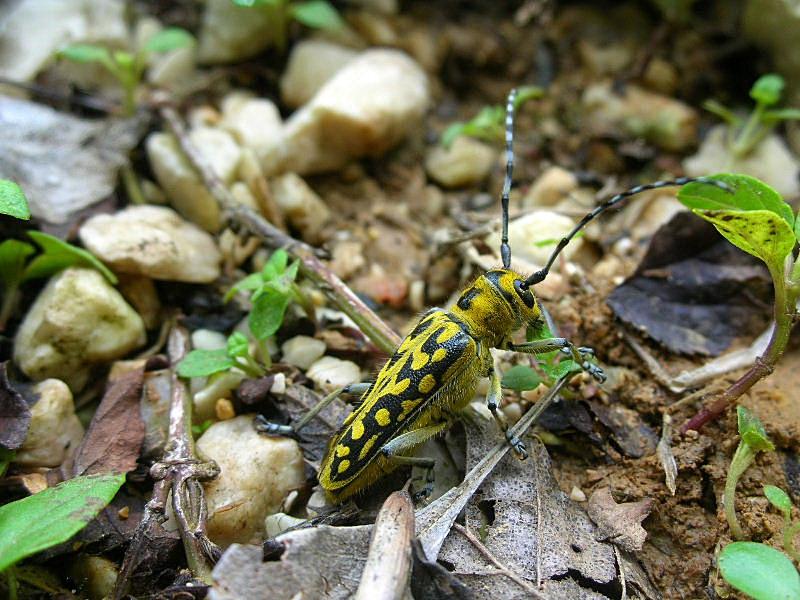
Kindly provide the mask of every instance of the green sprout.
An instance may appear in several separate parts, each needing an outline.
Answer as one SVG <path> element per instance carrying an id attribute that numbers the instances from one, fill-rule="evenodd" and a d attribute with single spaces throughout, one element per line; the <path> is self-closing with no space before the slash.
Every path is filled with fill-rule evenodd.
<path id="1" fill-rule="evenodd" d="M 119 50 L 113 50 L 100 46 L 88 44 L 77 44 L 69 46 L 59 51 L 58 56 L 79 63 L 99 63 L 116 79 L 123 88 L 124 96 L 123 107 L 126 115 L 133 115 L 136 110 L 135 93 L 142 79 L 150 55 L 167 52 L 194 44 L 194 39 L 192 35 L 183 29 L 173 27 L 162 30 L 154 35 L 145 43 L 143 47 L 134 52 Z"/>
<path id="2" fill-rule="evenodd" d="M 737 484 L 740 478 L 753 462 L 758 452 L 774 450 L 774 446 L 768 438 L 763 425 L 757 417 L 743 406 L 738 406 L 737 411 L 740 441 L 729 466 L 723 496 L 724 511 L 733 537 L 738 540 L 744 539 L 745 535 L 738 521 L 735 509 L 735 493 Z"/>
<path id="3" fill-rule="evenodd" d="M 771 108 L 779 103 L 784 86 L 784 81 L 782 77 L 776 74 L 768 74 L 762 76 L 755 82 L 750 91 L 750 97 L 757 103 L 748 118 L 744 120 L 730 109 L 715 100 L 708 100 L 703 105 L 705 109 L 723 119 L 729 125 L 729 135 L 728 142 L 731 153 L 738 158 L 746 156 L 782 121 L 800 119 L 800 109 L 792 108 Z"/>
<path id="4" fill-rule="evenodd" d="M 783 543 L 784 551 L 795 561 L 800 563 L 800 552 L 794 547 L 794 538 L 800 531 L 800 522 L 792 523 L 791 516 L 793 505 L 789 496 L 784 490 L 778 487 L 767 484 L 764 488 L 764 494 L 772 505 L 782 513 L 784 519 L 783 538 Z"/>
<path id="5" fill-rule="evenodd" d="M 267 21 L 270 27 L 269 38 L 281 54 L 286 49 L 289 26 L 292 20 L 315 29 L 336 30 L 344 27 L 344 21 L 336 9 L 327 0 L 310 0 L 302 2 L 292 2 L 288 0 L 232 0 L 238 7 L 259 9 L 268 17 Z"/>
<path id="6" fill-rule="evenodd" d="M 31 215 L 27 200 L 20 186 L 14 182 L 6 179 L 0 179 L 0 214 L 4 214 L 22 220 L 29 220 Z"/>
<path id="7" fill-rule="evenodd" d="M 505 120 L 506 110 L 504 106 L 495 105 L 485 106 L 472 120 L 465 122 L 456 122 L 447 127 L 441 136 L 440 142 L 444 148 L 448 149 L 458 136 L 464 135 L 488 142 L 495 143 L 500 142 L 504 139 L 505 131 Z M 541 98 L 544 93 L 540 87 L 534 86 L 526 86 L 519 88 L 514 105 L 516 110 L 529 100 Z"/>
<path id="8" fill-rule="evenodd" d="M 34 279 L 49 277 L 59 271 L 72 266 L 82 266 L 96 269 L 112 284 L 117 284 L 117 278 L 108 268 L 93 255 L 85 250 L 72 245 L 46 233 L 30 230 L 27 235 L 42 249 L 38 254 L 35 245 L 15 239 L 9 239 L 0 243 L 0 279 L 3 289 L 3 298 L 0 304 L 0 331 L 2 331 L 14 310 L 19 293 L 19 288 L 24 282 Z M 28 259 L 35 254 L 34 258 Z"/>
<path id="9" fill-rule="evenodd" d="M 727 583 L 755 600 L 800 599 L 800 576 L 789 558 L 778 550 L 764 544 L 745 541 L 730 543 L 722 549 L 718 561 L 720 572 Z"/>
<path id="10" fill-rule="evenodd" d="M 249 293 L 252 308 L 248 316 L 248 326 L 257 343 L 261 344 L 277 332 L 283 322 L 287 308 L 292 301 L 302 306 L 306 313 L 313 318 L 314 312 L 313 305 L 295 282 L 299 266 L 299 260 L 289 264 L 287 251 L 280 249 L 273 254 L 260 272 L 249 275 L 235 284 L 224 297 L 226 302 L 240 292 Z M 178 365 L 178 374 L 183 377 L 203 377 L 237 368 L 253 378 L 263 375 L 265 370 L 252 355 L 248 338 L 240 332 L 234 332 L 228 339 L 225 348 L 213 350 L 192 350 Z M 268 364 L 270 354 L 262 348 L 261 359 Z"/>

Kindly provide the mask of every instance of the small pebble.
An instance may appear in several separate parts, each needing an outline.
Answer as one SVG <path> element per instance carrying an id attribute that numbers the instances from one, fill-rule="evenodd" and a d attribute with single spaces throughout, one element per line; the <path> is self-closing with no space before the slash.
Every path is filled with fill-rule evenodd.
<path id="1" fill-rule="evenodd" d="M 130 507 L 126 505 L 126 506 L 122 507 L 118 512 L 118 516 L 121 520 L 125 520 L 129 518 L 130 512 Z"/>
<path id="2" fill-rule="evenodd" d="M 277 373 L 274 377 L 273 383 L 270 389 L 270 393 L 276 395 L 283 395 L 286 391 L 286 376 L 282 373 Z"/>
<path id="3" fill-rule="evenodd" d="M 574 485 L 570 493 L 570 499 L 576 502 L 584 502 L 588 499 L 585 494 L 581 489 Z"/>
<path id="4" fill-rule="evenodd" d="M 482 182 L 488 175 L 496 162 L 498 153 L 492 146 L 470 137 L 462 135 L 457 137 L 449 148 L 438 145 L 430 149 L 425 160 L 425 169 L 430 178 L 446 188 L 456 188 L 473 186 Z"/>
<path id="5" fill-rule="evenodd" d="M 283 357 L 282 362 L 296 366 L 302 370 L 306 370 L 325 353 L 326 347 L 325 343 L 312 337 L 300 335 L 292 338 L 282 344 L 281 349 Z"/>
<path id="6" fill-rule="evenodd" d="M 353 383 L 357 383 L 361 381 L 361 373 L 358 365 L 350 361 L 343 360 L 330 356 L 324 356 L 311 365 L 305 375 L 314 382 L 320 390 L 326 393 L 330 393 L 347 385 Z"/>
<path id="7" fill-rule="evenodd" d="M 191 340 L 193 349 L 202 350 L 214 350 L 226 348 L 227 342 L 227 337 L 223 334 L 216 331 L 205 329 L 197 329 L 191 335 Z"/>
<path id="8" fill-rule="evenodd" d="M 236 416 L 233 404 L 230 399 L 224 398 L 219 398 L 215 404 L 215 413 L 218 419 L 221 421 L 229 420 Z"/>

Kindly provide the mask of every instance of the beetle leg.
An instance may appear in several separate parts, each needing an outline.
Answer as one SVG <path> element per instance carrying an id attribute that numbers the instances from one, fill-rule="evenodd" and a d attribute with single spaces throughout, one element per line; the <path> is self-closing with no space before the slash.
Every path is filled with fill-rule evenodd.
<path id="1" fill-rule="evenodd" d="M 588 359 L 594 357 L 594 352 L 591 348 L 575 346 L 565 338 L 549 338 L 520 344 L 509 344 L 507 348 L 512 351 L 531 354 L 543 353 L 558 350 L 563 352 L 568 355 L 596 380 L 602 383 L 606 380 L 606 376 L 603 370 Z"/>
<path id="2" fill-rule="evenodd" d="M 388 442 L 380 449 L 382 455 L 393 462 L 399 464 L 421 467 L 426 469 L 426 484 L 418 496 L 422 497 L 429 497 L 433 491 L 435 458 L 407 456 L 402 454 L 445 430 L 450 425 L 446 420 L 430 425 L 409 431 L 399 435 Z"/>
<path id="3" fill-rule="evenodd" d="M 254 424 L 256 431 L 269 435 L 281 435 L 288 436 L 298 433 L 312 419 L 321 411 L 328 406 L 342 394 L 351 394 L 361 396 L 367 392 L 372 384 L 368 382 L 351 384 L 337 390 L 328 395 L 312 408 L 294 425 L 284 425 L 271 422 L 267 420 L 261 415 L 257 415 L 254 420 Z"/>
<path id="4" fill-rule="evenodd" d="M 493 366 L 488 375 L 490 381 L 489 390 L 486 398 L 487 406 L 503 432 L 508 442 L 520 460 L 525 460 L 528 456 L 524 443 L 516 436 L 509 431 L 508 425 L 498 412 L 498 404 L 502 393 L 501 380 L 495 368 Z"/>

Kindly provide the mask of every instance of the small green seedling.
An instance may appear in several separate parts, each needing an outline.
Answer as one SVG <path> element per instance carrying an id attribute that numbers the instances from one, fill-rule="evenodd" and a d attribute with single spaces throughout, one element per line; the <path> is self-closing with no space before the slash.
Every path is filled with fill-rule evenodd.
<path id="1" fill-rule="evenodd" d="M 778 487 L 767 484 L 764 488 L 764 494 L 772 505 L 781 512 L 784 518 L 783 541 L 784 551 L 795 561 L 800 563 L 800 552 L 795 548 L 794 541 L 795 536 L 800 532 L 800 522 L 792 523 L 791 517 L 793 505 L 789 496 L 784 490 Z"/>
<path id="2" fill-rule="evenodd" d="M 335 30 L 344 27 L 344 21 L 333 5 L 324 0 L 310 0 L 302 2 L 292 2 L 288 0 L 232 0 L 234 4 L 240 7 L 259 9 L 267 15 L 270 29 L 268 34 L 273 46 L 281 53 L 287 48 L 288 30 L 292 20 L 314 29 Z"/>
<path id="3" fill-rule="evenodd" d="M 791 600 L 800 598 L 800 576 L 789 558 L 778 550 L 764 544 L 746 541 L 730 543 L 722 549 L 718 562 L 720 572 L 727 583 L 755 600 Z"/>
<path id="4" fill-rule="evenodd" d="M 0 214 L 5 214 L 23 220 L 29 220 L 31 215 L 27 200 L 24 193 L 18 184 L 12 181 L 5 179 L 0 179 Z"/>
<path id="5" fill-rule="evenodd" d="M 74 44 L 58 52 L 59 56 L 78 63 L 99 63 L 120 83 L 124 92 L 124 110 L 127 115 L 132 115 L 136 112 L 135 92 L 141 81 L 150 55 L 167 52 L 192 45 L 195 41 L 192 35 L 183 29 L 171 27 L 163 30 L 153 36 L 145 43 L 143 47 L 134 52 L 119 50 L 111 50 L 105 47 L 87 44 Z"/>
<path id="6" fill-rule="evenodd" d="M 724 510 L 732 535 L 735 539 L 740 540 L 744 538 L 744 533 L 738 521 L 735 509 L 735 493 L 737 484 L 741 476 L 753 462 L 758 452 L 774 450 L 774 446 L 768 438 L 763 425 L 757 417 L 743 406 L 737 407 L 738 425 L 740 441 L 729 466 L 723 497 Z"/>
<path id="7" fill-rule="evenodd" d="M 800 109 L 792 108 L 772 108 L 780 101 L 784 85 L 784 79 L 776 74 L 768 74 L 761 77 L 755 82 L 750 91 L 750 97 L 755 101 L 756 105 L 746 121 L 731 110 L 715 100 L 709 100 L 704 103 L 704 108 L 723 119 L 729 125 L 729 147 L 733 156 L 740 158 L 748 154 L 782 121 L 800 119 Z"/>
<path id="8" fill-rule="evenodd" d="M 14 239 L 6 240 L 0 244 L 0 280 L 3 286 L 3 299 L 0 308 L 0 332 L 4 329 L 6 322 L 14 310 L 20 285 L 29 280 L 48 277 L 59 271 L 71 266 L 84 266 L 96 269 L 112 284 L 118 283 L 115 275 L 93 255 L 87 251 L 72 245 L 46 233 L 29 230 L 28 234 L 41 249 L 40 253 L 29 260 L 32 255 L 36 254 L 36 248 L 31 244 Z"/>
<path id="9" fill-rule="evenodd" d="M 312 305 L 295 281 L 299 266 L 299 260 L 289 264 L 288 255 L 285 250 L 279 249 L 273 254 L 260 272 L 249 275 L 234 285 L 224 297 L 227 302 L 239 292 L 249 293 L 252 308 L 248 316 L 248 325 L 253 336 L 258 343 L 262 343 L 277 332 L 283 322 L 286 311 L 291 301 L 298 302 L 313 319 L 314 310 Z M 235 367 L 249 375 L 256 377 L 264 374 L 264 368 L 251 356 L 248 338 L 240 332 L 235 332 L 228 339 L 226 348 L 214 350 L 193 350 L 178 364 L 178 373 L 183 377 L 201 377 L 229 370 Z M 269 352 L 261 351 L 262 360 L 269 361 Z"/>
<path id="10" fill-rule="evenodd" d="M 769 374 L 786 349 L 792 327 L 797 315 L 796 303 L 800 290 L 800 262 L 794 258 L 793 251 L 800 238 L 800 223 L 792 209 L 773 188 L 755 178 L 739 174 L 722 174 L 711 177 L 726 184 L 727 191 L 714 186 L 689 183 L 678 192 L 678 199 L 696 214 L 708 221 L 729 241 L 742 250 L 760 259 L 766 264 L 773 282 L 775 327 L 765 352 L 742 377 L 727 390 L 708 411 L 700 414 L 683 426 L 682 430 L 695 429 L 715 417 L 759 380 Z"/>
<path id="11" fill-rule="evenodd" d="M 449 148 L 458 136 L 464 135 L 492 143 L 498 143 L 503 141 L 505 133 L 505 124 L 506 106 L 494 105 L 484 107 L 474 118 L 467 122 L 457 122 L 450 125 L 441 135 L 440 142 L 445 148 Z M 536 86 L 519 87 L 514 104 L 515 110 L 531 99 L 537 99 L 543 96 L 543 90 Z"/>
<path id="12" fill-rule="evenodd" d="M 37 553 L 67 541 L 88 524 L 113 498 L 126 479 L 124 474 L 99 474 L 76 477 L 28 497 L 0 506 L 0 572 L 6 575 L 9 598 L 16 598 L 17 588 L 14 566 L 20 561 Z"/>
<path id="13" fill-rule="evenodd" d="M 549 387 L 562 377 L 573 372 L 577 373 L 583 369 L 580 365 L 560 351 L 549 352 L 536 354 L 537 370 L 527 365 L 517 365 L 511 368 L 502 375 L 501 387 L 519 392 L 536 389 L 542 383 Z M 538 330 L 529 329 L 526 333 L 526 338 L 528 342 L 555 337 L 546 324 Z"/>

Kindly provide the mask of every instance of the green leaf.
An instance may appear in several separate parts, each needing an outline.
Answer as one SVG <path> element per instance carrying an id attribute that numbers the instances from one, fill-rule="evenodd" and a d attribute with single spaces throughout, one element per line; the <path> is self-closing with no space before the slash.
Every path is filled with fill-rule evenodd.
<path id="1" fill-rule="evenodd" d="M 262 277 L 264 282 L 267 282 L 279 279 L 285 272 L 288 262 L 288 253 L 282 248 L 277 250 L 273 253 L 268 261 L 264 266 L 262 270 Z"/>
<path id="2" fill-rule="evenodd" d="M 253 308 L 250 313 L 248 320 L 251 331 L 256 339 L 260 341 L 264 340 L 275 333 L 281 326 L 289 301 L 289 295 L 271 288 L 263 288 L 263 293 L 253 300 Z"/>
<path id="3" fill-rule="evenodd" d="M 768 74 L 762 76 L 755 82 L 750 91 L 750 95 L 752 99 L 761 104 L 767 106 L 771 106 L 777 103 L 780 99 L 784 86 L 784 80 L 780 75 L 774 74 Z"/>
<path id="4" fill-rule="evenodd" d="M 336 9 L 328 2 L 324 0 L 308 0 L 310 1 L 296 3 L 291 5 L 291 11 L 292 15 L 296 20 L 304 25 L 315 28 L 332 30 L 341 28 L 344 24 L 343 20 Z"/>
<path id="5" fill-rule="evenodd" d="M 800 109 L 792 108 L 786 108 L 784 109 L 778 109 L 765 111 L 761 116 L 762 122 L 769 123 L 774 123 L 786 120 L 800 120 Z"/>
<path id="6" fill-rule="evenodd" d="M 108 49 L 104 47 L 86 44 L 76 44 L 66 47 L 58 52 L 59 56 L 75 62 L 86 63 L 98 62 L 102 64 L 111 71 L 114 67 L 112 57 Z"/>
<path id="7" fill-rule="evenodd" d="M 737 409 L 738 430 L 743 442 L 749 446 L 755 451 L 770 451 L 774 450 L 774 446 L 768 437 L 765 429 L 762 423 L 756 415 L 743 406 L 739 405 Z"/>
<path id="8" fill-rule="evenodd" d="M 165 53 L 176 49 L 190 46 L 195 43 L 194 37 L 187 31 L 181 28 L 174 27 L 170 27 L 160 31 L 151 37 L 144 46 L 145 51 L 157 53 Z"/>
<path id="9" fill-rule="evenodd" d="M 177 365 L 177 372 L 179 376 L 186 378 L 210 376 L 215 373 L 227 370 L 235 366 L 235 360 L 229 356 L 226 348 L 212 350 L 193 350 L 186 355 Z"/>
<path id="10" fill-rule="evenodd" d="M 243 357 L 247 356 L 249 353 L 249 341 L 243 333 L 237 331 L 228 337 L 226 351 L 228 356 L 232 358 Z"/>
<path id="11" fill-rule="evenodd" d="M 741 123 L 742 119 L 735 114 L 735 113 L 725 106 L 715 100 L 711 99 L 706 101 L 702 104 L 703 108 L 708 111 L 724 120 L 725 122 L 734 127 L 738 127 Z"/>
<path id="12" fill-rule="evenodd" d="M 22 189 L 15 182 L 5 179 L 0 179 L 0 214 L 5 214 L 23 220 L 30 220 L 30 212 L 27 200 Z"/>
<path id="13" fill-rule="evenodd" d="M 791 600 L 800 598 L 800 577 L 791 560 L 783 553 L 771 547 L 756 542 L 733 542 L 722 549 L 719 558 L 719 568 L 723 577 L 731 586 L 757 600 Z"/>
<path id="14" fill-rule="evenodd" d="M 518 391 L 523 391 L 535 389 L 542 381 L 541 377 L 531 367 L 524 365 L 516 365 L 504 373 L 501 382 L 502 387 Z"/>
<path id="15" fill-rule="evenodd" d="M 518 89 L 514 105 L 515 109 L 517 109 L 530 100 L 535 99 L 541 99 L 544 95 L 544 90 L 537 86 L 523 86 Z"/>
<path id="16" fill-rule="evenodd" d="M 790 517 L 791 511 L 793 506 L 790 498 L 786 492 L 777 486 L 769 485 L 765 485 L 763 489 L 764 494 L 770 503 L 776 508 L 782 512 L 787 519 Z"/>
<path id="17" fill-rule="evenodd" d="M 35 252 L 35 248 L 30 244 L 12 239 L 0 243 L 0 279 L 2 279 L 6 288 L 10 286 L 17 285 L 22 281 L 27 257 Z"/>
<path id="18" fill-rule="evenodd" d="M 462 122 L 455 122 L 448 126 L 441 135 L 440 140 L 441 145 L 446 149 L 450 148 L 457 137 L 463 134 L 465 124 Z"/>
<path id="19" fill-rule="evenodd" d="M 50 276 L 54 273 L 68 267 L 77 265 L 95 268 L 112 284 L 116 284 L 118 280 L 110 270 L 92 254 L 85 250 L 72 245 L 46 233 L 31 231 L 27 233 L 44 251 L 30 262 L 24 274 L 25 280 Z"/>
<path id="20" fill-rule="evenodd" d="M 582 370 L 581 366 L 572 359 L 565 359 L 556 363 L 548 361 L 549 362 L 540 363 L 540 367 L 547 376 L 552 380 L 556 380 L 570 373 L 583 371 Z"/>
<path id="21" fill-rule="evenodd" d="M 51 547 L 67 541 L 90 522 L 113 498 L 126 479 L 124 474 L 99 474 L 73 478 L 56 486 L 0 507 L 0 572 L 25 558 Z"/>
<path id="22" fill-rule="evenodd" d="M 263 284 L 263 277 L 262 273 L 255 273 L 245 277 L 233 285 L 224 296 L 224 302 L 228 302 L 238 293 L 244 291 L 253 291 L 259 289 Z"/>

